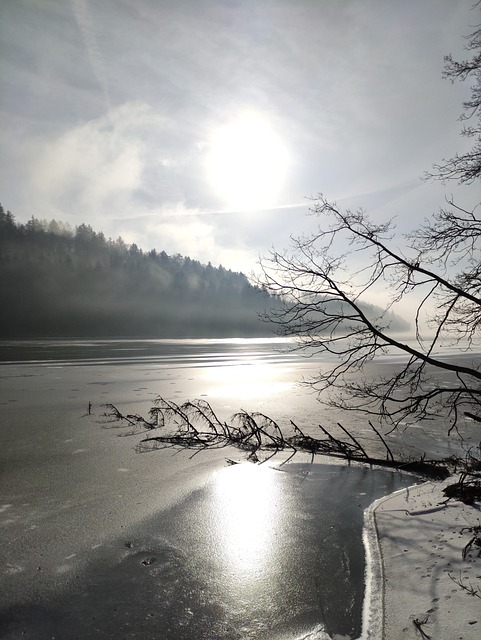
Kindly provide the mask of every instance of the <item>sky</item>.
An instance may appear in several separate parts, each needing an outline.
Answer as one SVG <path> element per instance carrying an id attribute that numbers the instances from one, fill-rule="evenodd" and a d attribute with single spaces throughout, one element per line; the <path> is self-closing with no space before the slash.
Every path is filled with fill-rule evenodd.
<path id="1" fill-rule="evenodd" d="M 362 207 L 380 221 L 397 215 L 400 231 L 409 230 L 438 209 L 453 193 L 464 206 L 472 206 L 473 189 L 422 181 L 420 176 L 435 163 L 469 147 L 460 135 L 462 102 L 469 94 L 469 83 L 452 84 L 442 78 L 443 55 L 465 58 L 464 39 L 480 19 L 469 0 L 167 0 L 1 0 L 0 11 L 0 202 L 23 223 L 32 216 L 77 224 L 85 223 L 113 238 L 120 236 L 146 250 L 154 248 L 248 273 L 271 248 L 287 249 L 290 237 L 309 232 L 318 221 L 308 214 L 310 198 L 320 193 L 346 207 Z"/>

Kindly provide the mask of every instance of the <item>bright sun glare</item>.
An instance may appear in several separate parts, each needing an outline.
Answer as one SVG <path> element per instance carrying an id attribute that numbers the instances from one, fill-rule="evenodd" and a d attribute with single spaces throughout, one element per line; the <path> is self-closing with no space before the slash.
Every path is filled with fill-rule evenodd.
<path id="1" fill-rule="evenodd" d="M 276 206 L 276 199 L 284 181 L 288 160 L 287 151 L 281 139 L 264 117 L 251 112 L 245 112 L 215 131 L 210 142 L 207 163 L 208 178 L 215 192 L 229 208 L 241 210 L 254 210 Z"/>
<path id="2" fill-rule="evenodd" d="M 211 367 L 206 367 L 202 377 L 211 385 L 207 389 L 209 393 L 221 397 L 232 397 L 234 388 L 236 398 L 252 400 L 259 398 L 264 399 L 269 396 L 283 392 L 288 392 L 293 388 L 292 378 L 289 379 L 289 370 L 284 367 L 273 367 L 267 364 L 260 364 L 252 360 L 237 361 L 221 368 Z"/>
<path id="3" fill-rule="evenodd" d="M 235 568 L 231 575 L 239 582 L 238 587 L 244 582 L 244 588 L 249 589 L 255 576 L 261 578 L 265 566 L 275 545 L 275 533 L 278 527 L 279 511 L 278 505 L 280 487 L 276 481 L 275 472 L 268 467 L 262 467 L 248 463 L 236 465 L 217 474 L 215 488 L 218 511 L 219 527 L 222 532 L 223 546 L 226 561 L 231 568 Z"/>

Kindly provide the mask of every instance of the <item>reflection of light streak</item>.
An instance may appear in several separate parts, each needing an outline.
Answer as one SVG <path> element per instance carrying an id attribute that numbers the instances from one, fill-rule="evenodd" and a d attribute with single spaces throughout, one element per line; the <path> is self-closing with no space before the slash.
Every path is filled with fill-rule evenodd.
<path id="1" fill-rule="evenodd" d="M 275 545 L 275 531 L 278 521 L 279 486 L 275 477 L 276 472 L 271 469 L 250 464 L 238 464 L 219 473 L 216 477 L 215 488 L 218 526 L 222 549 L 231 574 L 236 582 L 243 582 L 261 577 L 264 569 L 270 559 L 271 552 Z"/>
<path id="2" fill-rule="evenodd" d="M 294 383 L 288 369 L 277 366 L 256 363 L 248 361 L 238 364 L 205 370 L 204 377 L 207 381 L 213 384 L 212 394 L 220 397 L 225 396 L 231 396 L 234 390 L 237 397 L 242 398 L 263 397 L 291 389 Z"/>

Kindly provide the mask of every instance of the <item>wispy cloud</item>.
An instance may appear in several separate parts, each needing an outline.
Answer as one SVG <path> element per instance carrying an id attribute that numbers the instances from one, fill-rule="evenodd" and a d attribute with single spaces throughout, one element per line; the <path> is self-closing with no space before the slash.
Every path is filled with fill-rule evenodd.
<path id="1" fill-rule="evenodd" d="M 105 60 L 98 42 L 95 22 L 91 13 L 88 0 L 71 0 L 73 13 L 84 43 L 93 72 L 98 83 L 103 92 L 107 109 L 111 104 L 109 93 L 108 78 L 105 67 Z"/>
<path id="2" fill-rule="evenodd" d="M 205 210 L 188 204 L 192 189 L 196 187 L 197 178 L 193 178 L 194 186 L 184 177 L 193 156 L 183 146 L 176 135 L 175 122 L 154 112 L 148 105 L 132 102 L 110 110 L 105 115 L 73 127 L 56 137 L 38 137 L 30 143 L 29 166 L 25 168 L 28 179 L 25 185 L 30 200 L 36 202 L 35 216 L 41 210 L 46 217 L 67 220 L 73 225 L 85 222 L 113 237 L 121 235 L 129 242 L 134 242 L 147 249 L 154 248 L 196 257 L 204 262 L 211 260 L 218 261 L 239 270 L 256 261 L 258 256 L 257 248 L 247 246 L 242 236 L 238 237 L 233 233 L 227 237 L 221 228 L 205 215 Z"/>
<path id="3" fill-rule="evenodd" d="M 85 221 L 113 236 L 121 234 L 143 246 L 182 252 L 204 260 L 231 255 L 233 263 L 252 260 L 273 244 L 280 248 L 317 221 L 306 216 L 310 197 L 320 192 L 353 209 L 361 206 L 382 218 L 398 214 L 406 226 L 435 210 L 445 197 L 441 187 L 418 182 L 418 177 L 435 161 L 460 149 L 458 117 L 464 93 L 462 87 L 452 86 L 441 79 L 443 53 L 463 54 L 463 36 L 472 17 L 470 0 L 449 3 L 417 2 L 387 3 L 382 0 L 347 0 L 341 3 L 279 0 L 229 2 L 222 0 L 155 0 L 101 1 L 73 0 L 69 3 L 30 3 L 26 0 L 6 0 L 2 5 L 2 76 L 0 150 L 0 187 L 2 203 L 23 219 L 31 215 L 61 218 L 74 224 Z M 205 158 L 213 134 L 238 112 L 249 109 L 266 119 L 289 153 L 289 165 L 275 198 L 261 211 L 245 211 L 235 205 L 227 207 L 209 183 Z"/>
<path id="4" fill-rule="evenodd" d="M 145 157 L 145 151 L 136 131 L 145 116 L 144 109 L 138 105 L 125 105 L 119 109 L 111 110 L 103 117 L 71 128 L 57 137 L 39 138 L 31 160 L 31 177 L 29 187 L 51 211 L 74 210 L 77 215 L 96 215 L 103 217 L 122 202 L 131 198 L 132 193 L 141 188 Z"/>

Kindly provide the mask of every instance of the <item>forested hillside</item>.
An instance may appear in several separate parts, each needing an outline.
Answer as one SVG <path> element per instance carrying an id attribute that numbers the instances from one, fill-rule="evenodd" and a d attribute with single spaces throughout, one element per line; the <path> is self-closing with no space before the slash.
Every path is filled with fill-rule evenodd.
<path id="1" fill-rule="evenodd" d="M 82 223 L 74 229 L 60 222 L 40 220 L 33 217 L 25 224 L 16 223 L 14 216 L 0 205 L 0 338 L 133 336 L 164 337 L 247 337 L 273 334 L 276 326 L 260 320 L 259 315 L 280 308 L 281 300 L 249 282 L 245 275 L 178 255 L 170 256 L 164 251 L 151 250 L 145 253 L 134 244 L 128 245 L 120 237 L 114 241 Z M 409 328 L 402 319 L 389 314 L 391 325 L 400 332 Z M 368 316 L 377 317 L 383 310 L 366 303 L 363 307 Z"/>
<path id="2" fill-rule="evenodd" d="M 0 207 L 0 338 L 62 336 L 123 336 L 190 337 L 268 335 L 273 330 L 257 316 L 277 300 L 251 284 L 243 274 L 201 263 L 179 255 L 170 256 L 164 251 L 143 251 L 134 244 L 129 246 L 120 238 L 112 240 L 83 223 L 72 230 L 69 226 L 53 220 L 49 222 L 33 218 L 25 224 L 16 223 L 13 215 Z"/>

